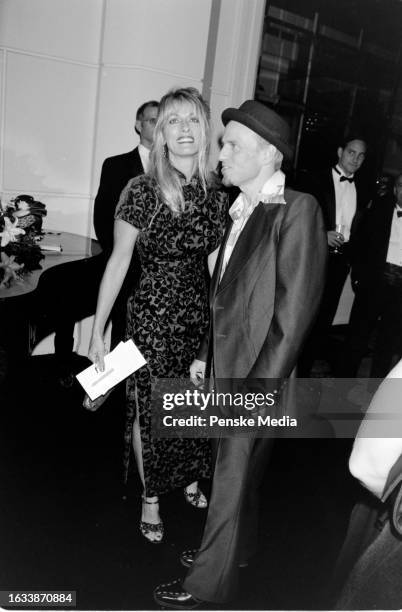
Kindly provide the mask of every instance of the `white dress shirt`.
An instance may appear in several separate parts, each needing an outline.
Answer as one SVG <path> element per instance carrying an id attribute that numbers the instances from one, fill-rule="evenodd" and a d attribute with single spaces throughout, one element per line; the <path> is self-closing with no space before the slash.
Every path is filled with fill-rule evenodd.
<path id="1" fill-rule="evenodd" d="M 341 181 L 342 176 L 346 176 L 338 165 L 332 171 L 335 192 L 336 212 L 336 225 L 342 224 L 341 225 L 345 226 L 342 232 L 345 242 L 349 242 L 351 226 L 356 212 L 356 204 L 357 200 L 355 184 L 348 181 Z M 346 178 L 353 178 L 353 175 L 352 175 Z"/>
<path id="2" fill-rule="evenodd" d="M 140 143 L 138 146 L 138 149 L 141 161 L 144 169 L 145 174 L 148 170 L 149 166 L 149 162 L 150 150 Z"/>
<path id="3" fill-rule="evenodd" d="M 229 210 L 229 214 L 233 220 L 232 227 L 225 246 L 220 278 L 222 277 L 238 239 L 253 211 L 260 202 L 267 203 L 271 203 L 286 204 L 284 197 L 285 177 L 284 173 L 278 169 L 265 183 L 253 202 L 249 203 L 242 192 L 234 202 Z"/>
<path id="4" fill-rule="evenodd" d="M 395 208 L 392 219 L 391 231 L 390 236 L 388 249 L 386 262 L 392 264 L 402 266 L 402 217 L 398 218 L 397 213 L 397 208 Z"/>

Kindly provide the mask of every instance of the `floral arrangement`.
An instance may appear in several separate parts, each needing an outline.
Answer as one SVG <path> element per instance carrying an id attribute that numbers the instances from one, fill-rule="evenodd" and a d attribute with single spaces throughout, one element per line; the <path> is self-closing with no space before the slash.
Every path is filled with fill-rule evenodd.
<path id="1" fill-rule="evenodd" d="M 47 213 L 45 205 L 29 195 L 18 195 L 5 205 L 0 202 L 0 288 L 8 287 L 14 282 L 22 279 L 24 275 L 40 268 L 39 263 L 44 256 L 35 239 L 41 234 L 42 220 Z"/>

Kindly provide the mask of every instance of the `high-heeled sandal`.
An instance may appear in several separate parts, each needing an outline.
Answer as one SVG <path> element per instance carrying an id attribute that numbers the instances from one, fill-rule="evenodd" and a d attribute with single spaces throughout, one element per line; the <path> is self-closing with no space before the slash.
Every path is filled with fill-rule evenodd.
<path id="1" fill-rule="evenodd" d="M 156 524 L 151 523 L 141 520 L 140 523 L 140 530 L 145 539 L 152 544 L 159 544 L 162 542 L 164 533 L 164 526 L 162 521 Z M 151 505 L 160 503 L 158 501 L 154 501 L 152 502 L 147 500 L 143 494 L 142 497 L 142 502 Z M 157 534 L 158 537 L 153 538 L 150 534 Z"/>
<path id="2" fill-rule="evenodd" d="M 190 504 L 197 508 L 205 509 L 208 505 L 208 502 L 205 496 L 199 488 L 194 492 L 189 492 L 184 488 L 184 496 L 186 501 Z"/>

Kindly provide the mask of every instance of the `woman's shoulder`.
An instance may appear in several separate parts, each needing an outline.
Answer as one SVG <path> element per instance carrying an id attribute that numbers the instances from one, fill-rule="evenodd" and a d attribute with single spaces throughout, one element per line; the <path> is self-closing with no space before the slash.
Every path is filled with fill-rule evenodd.
<path id="1" fill-rule="evenodd" d="M 148 226 L 148 217 L 151 215 L 158 203 L 158 199 L 156 191 L 156 185 L 154 179 L 148 175 L 144 174 L 131 179 L 121 193 L 115 214 L 115 218 L 119 218 L 127 221 L 141 230 Z"/>
<path id="2" fill-rule="evenodd" d="M 149 190 L 154 190 L 156 186 L 156 183 L 153 177 L 148 174 L 141 174 L 129 180 L 128 185 L 127 183 L 127 188 L 134 191 Z"/>

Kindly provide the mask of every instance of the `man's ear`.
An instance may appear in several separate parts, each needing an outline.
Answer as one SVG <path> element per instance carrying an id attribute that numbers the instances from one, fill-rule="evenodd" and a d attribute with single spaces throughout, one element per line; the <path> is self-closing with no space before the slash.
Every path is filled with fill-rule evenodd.
<path id="1" fill-rule="evenodd" d="M 338 159 L 339 161 L 341 157 L 343 152 L 343 148 L 342 147 L 338 147 L 337 152 Z"/>
<path id="2" fill-rule="evenodd" d="M 138 119 L 135 123 L 135 131 L 139 134 L 141 134 L 142 126 L 140 119 L 139 121 Z"/>
<path id="3" fill-rule="evenodd" d="M 267 143 L 267 145 L 263 147 L 262 151 L 263 159 L 264 164 L 271 164 L 273 160 L 275 153 L 276 149 L 274 145 Z"/>

